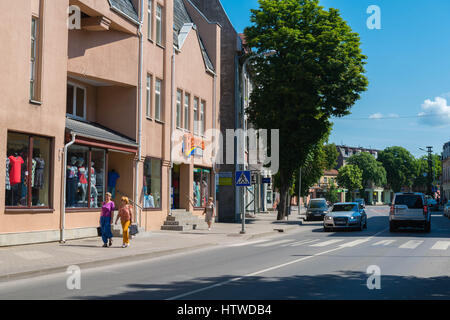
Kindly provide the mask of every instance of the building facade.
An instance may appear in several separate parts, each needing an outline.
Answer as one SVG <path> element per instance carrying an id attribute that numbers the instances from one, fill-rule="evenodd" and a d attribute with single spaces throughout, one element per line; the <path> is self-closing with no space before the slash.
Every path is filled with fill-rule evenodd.
<path id="1" fill-rule="evenodd" d="M 117 207 L 122 196 L 127 196 L 135 205 L 137 222 L 143 230 L 158 230 L 173 208 L 181 208 L 199 214 L 206 198 L 214 194 L 214 158 L 205 152 L 212 138 L 204 133 L 219 126 L 216 107 L 220 102 L 220 26 L 205 19 L 189 1 L 181 0 L 31 0 L 0 4 L 5 28 L 0 29 L 0 40 L 9 44 L 0 50 L 0 56 L 4 62 L 0 68 L 2 89 L 0 151 L 6 160 L 0 169 L 4 176 L 0 190 L 0 246 L 62 240 L 95 236 L 105 192 L 111 192 Z M 202 186 L 199 194 L 195 186 L 197 182 Z M 197 147 L 195 152 L 186 152 L 191 147 Z M 178 104 L 180 92 L 182 109 Z"/>

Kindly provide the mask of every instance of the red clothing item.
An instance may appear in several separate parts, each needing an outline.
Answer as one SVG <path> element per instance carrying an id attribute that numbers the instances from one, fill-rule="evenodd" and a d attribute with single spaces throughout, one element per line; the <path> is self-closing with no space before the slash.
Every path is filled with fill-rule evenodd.
<path id="1" fill-rule="evenodd" d="M 13 155 L 9 157 L 10 163 L 10 184 L 13 185 L 17 184 L 21 182 L 21 167 L 24 162 L 24 160 L 19 155 L 16 159 Z"/>

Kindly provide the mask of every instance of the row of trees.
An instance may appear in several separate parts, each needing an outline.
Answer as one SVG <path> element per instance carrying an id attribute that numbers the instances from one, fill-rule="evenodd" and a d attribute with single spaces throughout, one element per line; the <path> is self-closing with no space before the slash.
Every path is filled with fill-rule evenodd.
<path id="1" fill-rule="evenodd" d="M 409 151 L 401 147 L 396 146 L 387 148 L 380 152 L 377 160 L 373 155 L 364 152 L 354 155 L 348 159 L 347 165 L 341 168 L 337 180 L 338 184 L 351 192 L 355 190 L 376 186 L 391 189 L 395 192 L 399 192 L 404 187 L 417 191 L 426 191 L 428 180 L 428 173 L 429 169 L 427 156 L 416 159 Z M 433 155 L 433 175 L 436 179 L 442 174 L 442 168 L 439 155 Z"/>

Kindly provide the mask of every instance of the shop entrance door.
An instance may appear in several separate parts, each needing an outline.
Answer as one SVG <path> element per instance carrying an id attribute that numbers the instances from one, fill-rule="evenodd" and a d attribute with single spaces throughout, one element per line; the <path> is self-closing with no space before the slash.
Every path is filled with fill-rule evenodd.
<path id="1" fill-rule="evenodd" d="M 172 204 L 171 208 L 174 209 L 180 209 L 180 165 L 178 165 L 174 164 L 172 172 Z"/>

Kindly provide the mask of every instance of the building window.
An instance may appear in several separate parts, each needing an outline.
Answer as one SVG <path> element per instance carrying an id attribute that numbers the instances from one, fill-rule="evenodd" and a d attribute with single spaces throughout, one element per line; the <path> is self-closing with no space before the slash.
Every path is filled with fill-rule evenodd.
<path id="1" fill-rule="evenodd" d="M 159 5 L 157 5 L 156 12 L 156 42 L 158 45 L 162 45 L 162 7 Z"/>
<path id="2" fill-rule="evenodd" d="M 17 133 L 13 133 L 9 132 L 7 138 L 6 178 L 5 207 L 50 208 L 50 168 L 52 168 L 51 145 L 51 140 L 47 138 Z"/>
<path id="3" fill-rule="evenodd" d="M 205 131 L 205 105 L 206 105 L 205 101 L 203 101 L 201 102 L 200 113 L 200 121 L 199 119 L 200 126 L 200 134 L 203 135 L 204 135 Z"/>
<path id="4" fill-rule="evenodd" d="M 102 149 L 98 149 L 77 145 L 73 145 L 68 148 L 66 175 L 66 208 L 101 208 L 104 199 L 105 189 L 105 176 L 106 152 Z"/>
<path id="5" fill-rule="evenodd" d="M 144 199 L 144 208 L 161 208 L 161 174 L 162 162 L 160 159 L 150 158 L 146 158 L 144 165 L 144 183 L 143 187 Z"/>
<path id="6" fill-rule="evenodd" d="M 146 100 L 147 98 L 146 105 L 146 114 L 147 118 L 151 118 L 151 91 L 152 79 L 151 75 L 148 74 L 147 76 L 146 95 Z"/>
<path id="7" fill-rule="evenodd" d="M 179 128 L 181 128 L 182 114 L 182 92 L 181 90 L 177 90 L 177 95 L 176 116 L 176 126 Z"/>
<path id="8" fill-rule="evenodd" d="M 199 134 L 199 100 L 198 98 L 194 98 L 194 104 L 193 108 L 194 116 L 194 134 Z"/>
<path id="9" fill-rule="evenodd" d="M 66 111 L 67 115 L 75 118 L 84 119 L 86 118 L 86 89 L 82 87 L 68 82 L 67 87 L 67 94 Z"/>
<path id="10" fill-rule="evenodd" d="M 189 110 L 190 96 L 189 94 L 185 94 L 184 111 L 184 129 L 189 130 L 189 119 L 190 121 Z"/>
<path id="11" fill-rule="evenodd" d="M 193 191 L 194 207 L 205 207 L 208 201 L 209 195 L 209 190 L 211 175 L 211 171 L 208 169 L 198 168 L 194 168 L 194 176 Z"/>
<path id="12" fill-rule="evenodd" d="M 39 21 L 37 17 L 32 17 L 31 26 L 31 57 L 30 88 L 30 100 L 38 100 L 37 93 L 37 69 L 38 47 L 38 35 Z"/>
<path id="13" fill-rule="evenodd" d="M 151 40 L 152 40 L 153 30 L 153 0 L 148 0 L 148 39 Z"/>
<path id="14" fill-rule="evenodd" d="M 162 120 L 161 115 L 162 114 L 161 109 L 161 91 L 162 81 L 158 79 L 157 78 L 155 85 L 155 119 L 160 121 Z"/>

